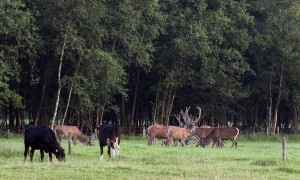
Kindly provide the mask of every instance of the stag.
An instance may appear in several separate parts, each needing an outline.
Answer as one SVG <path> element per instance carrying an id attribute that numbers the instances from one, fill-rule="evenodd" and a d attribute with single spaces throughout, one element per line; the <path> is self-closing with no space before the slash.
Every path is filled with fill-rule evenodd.
<path id="1" fill-rule="evenodd" d="M 208 145 L 213 141 L 216 146 L 221 148 L 223 145 L 222 140 L 225 140 L 230 139 L 232 142 L 232 149 L 233 147 L 237 148 L 237 137 L 239 133 L 239 129 L 235 127 L 221 127 L 217 128 L 214 128 L 208 136 L 200 140 L 200 144 L 202 147 L 206 147 Z"/>
<path id="2" fill-rule="evenodd" d="M 189 115 L 188 112 L 190 108 L 191 107 L 185 109 L 187 110 L 184 113 L 181 109 L 180 113 L 185 123 L 183 127 L 169 126 L 167 130 L 167 144 L 170 145 L 174 146 L 174 141 L 177 140 L 181 141 L 181 145 L 184 146 L 186 145 L 186 141 L 191 135 L 196 128 L 195 124 L 200 120 L 201 114 L 201 108 L 199 107 L 196 108 L 199 110 L 199 114 L 197 118 L 195 118 Z M 175 117 L 181 125 L 180 116 L 180 115 L 175 115 Z"/>

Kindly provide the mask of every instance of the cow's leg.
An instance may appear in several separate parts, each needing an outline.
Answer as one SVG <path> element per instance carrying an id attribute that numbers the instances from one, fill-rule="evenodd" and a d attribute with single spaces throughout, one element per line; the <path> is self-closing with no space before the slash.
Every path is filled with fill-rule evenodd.
<path id="1" fill-rule="evenodd" d="M 25 144 L 24 158 L 24 160 L 25 162 L 28 154 L 29 149 L 29 145 L 27 145 Z"/>
<path id="2" fill-rule="evenodd" d="M 40 149 L 41 160 L 43 163 L 44 157 L 44 153 L 43 149 Z"/>
<path id="3" fill-rule="evenodd" d="M 115 156 L 118 156 L 119 152 L 118 138 L 117 136 L 115 143 L 114 144 Z"/>
<path id="4" fill-rule="evenodd" d="M 52 161 L 52 154 L 53 153 L 49 152 L 49 157 L 51 163 Z"/>
<path id="5" fill-rule="evenodd" d="M 118 156 L 121 152 L 120 146 L 117 142 L 116 144 L 117 148 L 116 149 L 116 156 Z"/>
<path id="6" fill-rule="evenodd" d="M 100 160 L 103 160 L 103 147 L 104 146 L 100 145 Z"/>
<path id="7" fill-rule="evenodd" d="M 111 157 L 111 148 L 112 147 L 108 146 L 108 151 L 107 152 L 109 156 L 110 159 Z"/>
<path id="8" fill-rule="evenodd" d="M 30 159 L 32 162 L 33 158 L 35 149 L 33 148 L 31 148 L 30 155 Z"/>

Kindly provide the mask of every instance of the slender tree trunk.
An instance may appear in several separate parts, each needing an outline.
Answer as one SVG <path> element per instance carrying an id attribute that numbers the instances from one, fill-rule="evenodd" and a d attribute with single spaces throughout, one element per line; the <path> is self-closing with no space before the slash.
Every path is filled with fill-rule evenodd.
<path id="1" fill-rule="evenodd" d="M 134 125 L 135 117 L 136 102 L 137 100 L 138 90 L 140 75 L 140 67 L 138 67 L 137 78 L 135 86 L 134 95 L 132 108 L 131 115 L 130 126 L 130 130 L 131 132 Z"/>
<path id="2" fill-rule="evenodd" d="M 100 107 L 97 107 L 96 110 L 96 125 L 97 127 L 100 126 Z"/>
<path id="3" fill-rule="evenodd" d="M 166 103 L 168 92 L 167 88 L 164 93 L 163 98 L 161 105 L 162 105 L 160 114 L 161 116 L 160 115 L 160 120 L 161 124 L 162 124 L 166 123 L 164 121 L 166 117 L 165 118 Z"/>
<path id="4" fill-rule="evenodd" d="M 169 125 L 169 122 L 171 115 L 173 105 L 176 93 L 176 89 L 172 91 L 171 89 L 170 94 L 170 101 L 167 117 L 167 121 L 166 125 Z"/>
<path id="5" fill-rule="evenodd" d="M 273 127 L 272 131 L 275 135 L 278 119 L 278 111 L 281 99 L 282 90 L 283 76 L 284 76 L 283 73 L 283 63 L 281 66 L 280 80 L 279 82 L 278 95 L 276 101 L 275 109 L 274 110 L 274 114 Z"/>
<path id="6" fill-rule="evenodd" d="M 158 106 L 159 92 L 160 91 L 157 91 L 155 99 L 155 106 L 153 108 L 153 112 L 152 117 L 155 125 L 157 123 L 158 115 L 157 116 Z"/>
<path id="7" fill-rule="evenodd" d="M 35 113 L 36 113 L 34 118 L 34 122 L 36 126 L 37 125 L 40 119 L 42 109 L 45 99 L 48 86 L 48 85 L 50 70 L 52 68 L 51 63 L 48 62 L 50 62 L 48 58 L 47 58 L 45 74 L 44 75 L 44 81 L 42 89 L 41 96 L 39 103 L 39 104 Z M 35 90 L 32 92 L 35 92 L 32 96 L 35 99 L 37 92 L 36 94 L 36 87 Z"/>
<path id="8" fill-rule="evenodd" d="M 296 106 L 295 108 L 294 106 L 293 121 L 293 127 L 292 125 L 293 132 L 294 134 L 298 133 L 299 120 L 300 116 L 298 111 Z"/>
<path id="9" fill-rule="evenodd" d="M 121 127 L 125 127 L 126 126 L 125 121 L 126 123 L 126 119 L 125 104 L 125 97 L 126 96 L 122 95 L 121 100 L 121 112 L 120 125 Z"/>
<path id="10" fill-rule="evenodd" d="M 20 109 L 16 109 L 15 112 L 16 126 L 16 131 L 14 132 L 18 133 L 20 128 Z"/>
<path id="11" fill-rule="evenodd" d="M 267 128 L 267 135 L 269 135 L 269 133 L 272 129 L 272 103 L 273 105 L 272 100 L 272 89 L 273 73 L 273 66 L 272 64 L 272 69 L 271 74 L 269 86 L 269 104 L 268 109 L 267 113 L 268 112 L 267 126 L 266 130 Z"/>
<path id="12" fill-rule="evenodd" d="M 65 35 L 63 42 L 59 63 L 58 72 L 58 89 L 57 93 L 55 106 L 54 111 L 53 118 L 52 116 L 51 123 L 51 127 L 53 130 L 55 119 L 56 118 L 59 104 L 61 88 L 61 74 L 62 64 L 64 53 L 66 42 L 67 36 Z"/>
<path id="13" fill-rule="evenodd" d="M 212 95 L 211 110 L 211 114 L 210 125 L 213 126 L 214 126 L 214 118 L 215 104 L 215 93 L 213 89 L 212 92 L 213 90 Z"/>
<path id="14" fill-rule="evenodd" d="M 62 123 L 60 124 L 64 125 L 65 118 L 66 118 L 69 107 L 71 97 L 72 93 L 73 85 L 75 81 L 75 79 L 77 75 L 82 59 L 83 54 L 81 54 L 80 57 L 78 64 L 76 68 L 74 76 L 72 80 L 68 96 L 68 99 L 64 115 L 62 121 Z"/>

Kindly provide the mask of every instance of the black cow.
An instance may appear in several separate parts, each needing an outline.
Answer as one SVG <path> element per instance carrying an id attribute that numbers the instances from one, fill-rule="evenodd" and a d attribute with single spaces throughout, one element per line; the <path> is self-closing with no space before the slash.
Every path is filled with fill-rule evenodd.
<path id="1" fill-rule="evenodd" d="M 111 158 L 111 150 L 114 157 L 114 155 L 118 156 L 120 149 L 120 142 L 121 128 L 116 125 L 102 125 L 99 127 L 97 127 L 98 131 L 98 136 L 100 148 L 100 160 L 104 159 L 103 158 L 103 148 L 104 146 L 108 146 L 108 151 L 107 151 L 110 158 Z M 114 152 L 116 149 L 116 154 L 114 154 Z"/>
<path id="2" fill-rule="evenodd" d="M 50 128 L 42 126 L 38 126 L 28 125 L 25 129 L 25 136 L 24 140 L 25 146 L 25 153 L 24 151 L 25 162 L 29 149 L 30 146 L 31 148 L 30 153 L 30 157 L 31 161 L 32 161 L 35 149 L 40 149 L 41 158 L 42 162 L 44 158 L 44 151 L 49 154 L 50 163 L 52 160 L 52 153 L 54 153 L 59 161 L 65 161 L 65 154 L 64 149 L 61 148 L 56 139 L 56 137 L 54 133 Z"/>

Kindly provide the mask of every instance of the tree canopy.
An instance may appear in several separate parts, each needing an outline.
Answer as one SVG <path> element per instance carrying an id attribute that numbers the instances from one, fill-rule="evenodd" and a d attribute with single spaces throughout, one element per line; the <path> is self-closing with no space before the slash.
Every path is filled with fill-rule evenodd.
<path id="1" fill-rule="evenodd" d="M 297 0 L 277 1 L 251 0 L 186 0 L 134 1 L 56 0 L 45 1 L 41 0 L 22 1 L 18 0 L 0 2 L 0 109 L 0 126 L 18 129 L 30 121 L 49 126 L 61 124 L 73 124 L 92 131 L 94 127 L 103 123 L 116 123 L 123 127 L 125 133 L 134 133 L 141 128 L 156 123 L 168 125 L 177 123 L 173 115 L 183 109 L 191 106 L 190 114 L 196 114 L 198 105 L 204 111 L 198 125 L 207 124 L 215 126 L 231 124 L 253 132 L 261 131 L 273 134 L 277 127 L 290 132 L 298 132 L 300 117 L 300 4 Z"/>

